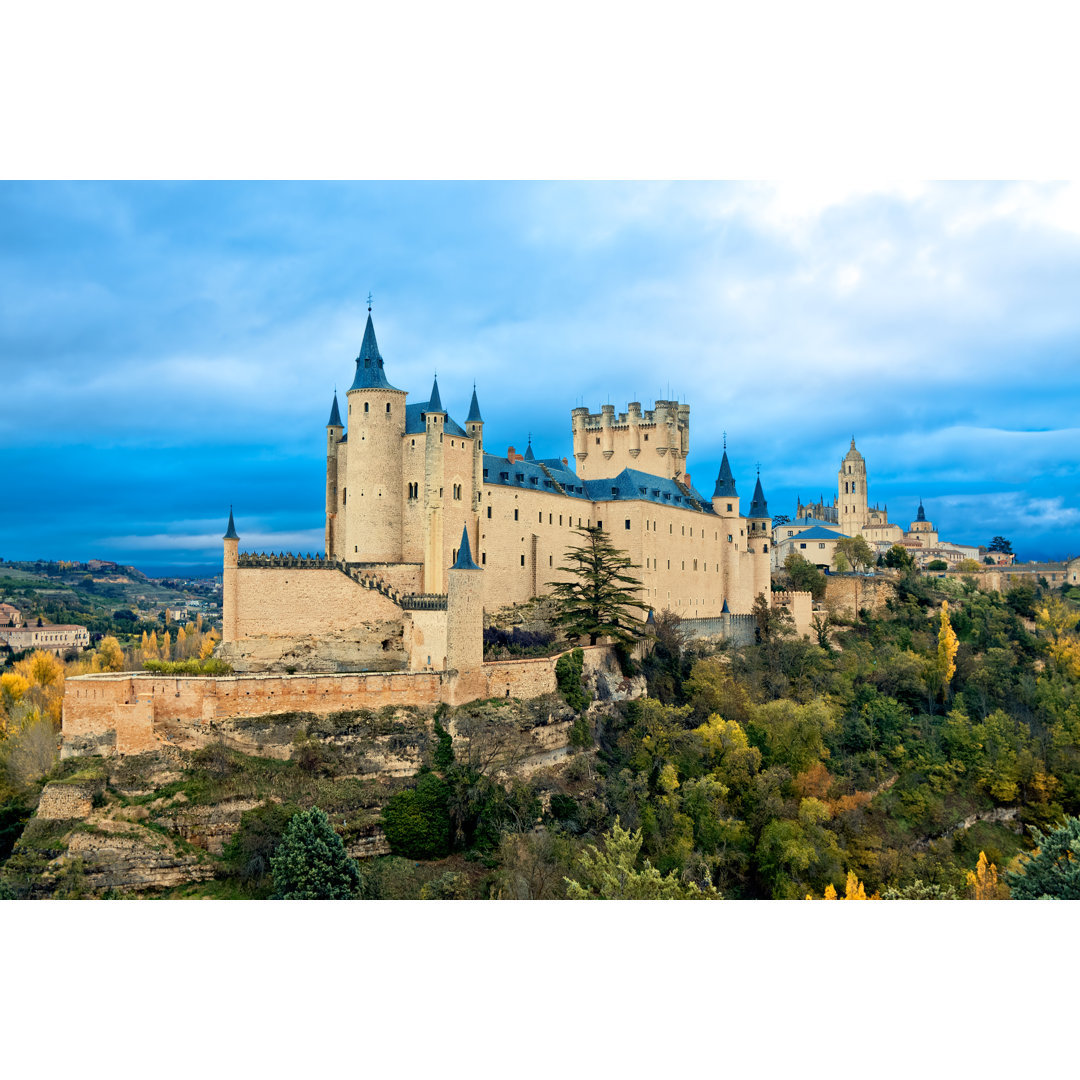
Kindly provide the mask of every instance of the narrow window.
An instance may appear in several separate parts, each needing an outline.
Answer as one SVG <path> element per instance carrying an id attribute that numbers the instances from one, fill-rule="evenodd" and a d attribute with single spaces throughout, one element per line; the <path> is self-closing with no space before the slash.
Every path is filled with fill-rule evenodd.
<path id="1" fill-rule="evenodd" d="M 732 513 L 733 505 L 731 502 L 727 503 L 727 511 Z"/>
<path id="2" fill-rule="evenodd" d="M 514 508 L 514 519 L 515 521 L 519 520 L 519 512 L 518 508 Z"/>
<path id="3" fill-rule="evenodd" d="M 386 402 L 386 413 L 390 413 L 391 411 L 391 406 L 390 402 Z"/>
<path id="4" fill-rule="evenodd" d="M 487 513 L 487 517 L 490 519 L 492 516 L 492 507 L 489 505 L 486 509 Z"/>
<path id="5" fill-rule="evenodd" d="M 541 510 L 539 513 L 538 511 L 538 523 L 542 525 L 543 519 L 543 515 Z"/>
<path id="6" fill-rule="evenodd" d="M 520 564 L 521 566 L 525 566 L 525 556 L 523 553 L 520 557 Z"/>
<path id="7" fill-rule="evenodd" d="M 553 556 L 549 555 L 549 567 L 553 567 Z"/>
<path id="8" fill-rule="evenodd" d="M 482 552 L 481 555 L 482 560 L 481 565 L 486 565 L 486 552 Z"/>
<path id="9" fill-rule="evenodd" d="M 596 445 L 600 445 L 600 441 L 601 441 L 599 437 L 597 437 L 596 440 Z"/>
<path id="10" fill-rule="evenodd" d="M 342 503 L 344 507 L 346 501 L 347 489 L 343 488 L 342 493 Z"/>
<path id="11" fill-rule="evenodd" d="M 458 556 L 458 549 L 452 549 L 452 555 L 451 559 L 452 563 L 456 563 Z"/>
<path id="12" fill-rule="evenodd" d="M 625 529 L 630 531 L 631 527 L 631 519 L 625 519 Z"/>
<path id="13" fill-rule="evenodd" d="M 364 411 L 366 414 L 369 410 L 369 403 L 365 401 L 364 406 Z"/>

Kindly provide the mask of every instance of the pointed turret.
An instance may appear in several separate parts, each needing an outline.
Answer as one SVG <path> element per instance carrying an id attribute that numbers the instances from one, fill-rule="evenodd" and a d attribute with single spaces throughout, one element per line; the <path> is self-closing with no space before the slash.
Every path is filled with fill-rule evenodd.
<path id="1" fill-rule="evenodd" d="M 475 385 L 474 384 L 469 412 L 465 423 L 481 423 L 483 422 L 479 406 Z"/>
<path id="2" fill-rule="evenodd" d="M 456 561 L 451 568 L 454 570 L 477 570 L 481 569 L 472 559 L 467 526 L 463 526 L 463 531 L 461 544 Z"/>
<path id="3" fill-rule="evenodd" d="M 385 376 L 383 359 L 379 352 L 371 315 L 369 311 L 364 335 L 359 355 L 356 360 L 356 374 L 350 390 L 377 389 L 398 389 L 391 386 Z"/>
<path id="4" fill-rule="evenodd" d="M 426 411 L 430 413 L 443 413 L 445 410 L 442 405 L 436 376 L 434 380 L 430 398 Z"/>
<path id="5" fill-rule="evenodd" d="M 737 493 L 733 476 L 725 449 L 720 467 L 713 498 L 737 496 Z"/>
<path id="6" fill-rule="evenodd" d="M 721 614 L 731 614 L 730 609 L 728 603 L 727 598 L 725 597 L 721 611 Z"/>
<path id="7" fill-rule="evenodd" d="M 342 427 L 337 396 L 335 390 L 331 412 L 327 427 Z"/>
<path id="8" fill-rule="evenodd" d="M 760 477 L 758 477 L 749 511 L 748 517 L 752 519 L 761 519 L 769 517 L 767 504 L 760 481 Z"/>
<path id="9" fill-rule="evenodd" d="M 527 447 L 526 451 L 524 455 L 524 460 L 529 462 L 535 461 L 535 456 L 532 449 L 531 444 L 531 439 L 530 437 Z"/>
<path id="10" fill-rule="evenodd" d="M 230 505 L 230 512 L 227 531 L 224 535 L 223 539 L 228 540 L 240 540 L 235 528 L 232 505 Z"/>
<path id="11" fill-rule="evenodd" d="M 926 520 L 925 512 L 923 504 L 920 497 L 920 501 L 917 513 L 917 516 L 916 520 L 921 522 Z"/>

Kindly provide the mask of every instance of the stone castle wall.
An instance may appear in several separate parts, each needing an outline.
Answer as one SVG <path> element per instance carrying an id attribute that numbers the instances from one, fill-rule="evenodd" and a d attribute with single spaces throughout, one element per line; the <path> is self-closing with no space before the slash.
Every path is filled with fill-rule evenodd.
<path id="1" fill-rule="evenodd" d="M 80 753 L 129 754 L 151 750 L 165 742 L 182 740 L 185 731 L 197 730 L 218 720 L 299 711 L 324 715 L 349 709 L 405 705 L 461 704 L 471 700 L 499 697 L 531 698 L 556 691 L 555 667 L 557 656 L 488 663 L 459 677 L 436 671 L 295 675 L 270 674 L 216 677 L 168 676 L 146 673 L 109 673 L 73 677 L 66 681 L 62 721 L 63 757 Z M 585 648 L 587 671 L 603 666 L 608 646 Z"/>
<path id="2" fill-rule="evenodd" d="M 869 578 L 858 575 L 835 575 L 828 575 L 825 600 L 826 607 L 837 613 L 855 614 L 856 610 L 865 608 L 876 613 L 883 609 L 887 601 L 896 595 L 895 588 L 891 582 L 877 578 Z"/>

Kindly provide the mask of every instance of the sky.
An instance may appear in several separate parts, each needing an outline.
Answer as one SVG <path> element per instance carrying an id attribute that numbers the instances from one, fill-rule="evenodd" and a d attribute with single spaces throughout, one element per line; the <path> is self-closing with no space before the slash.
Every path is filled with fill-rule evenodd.
<path id="1" fill-rule="evenodd" d="M 795 499 L 835 495 L 837 468 L 853 437 L 867 461 L 870 499 L 906 528 L 921 499 L 944 539 L 978 545 L 1004 534 L 1025 561 L 1080 554 L 1080 186 L 1067 183 L 914 183 L 434 182 L 7 182 L 0 184 L 0 450 L 7 499 L 0 525 L 3 558 L 109 558 L 163 573 L 217 573 L 230 503 L 245 550 L 317 551 L 322 542 L 326 423 L 334 393 L 351 385 L 371 291 L 374 324 L 389 379 L 413 400 L 427 400 L 435 372 L 448 412 L 462 423 L 475 379 L 489 453 L 531 444 L 539 457 L 571 456 L 570 409 L 676 397 L 691 405 L 689 470 L 696 488 L 711 495 L 725 439 L 740 494 L 750 496 L 758 463 L 771 514 L 793 514 Z"/>

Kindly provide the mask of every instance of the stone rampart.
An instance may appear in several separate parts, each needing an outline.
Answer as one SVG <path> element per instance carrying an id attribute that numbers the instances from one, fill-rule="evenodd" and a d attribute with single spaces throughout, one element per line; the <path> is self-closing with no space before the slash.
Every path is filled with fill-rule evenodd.
<path id="1" fill-rule="evenodd" d="M 847 575 L 829 574 L 827 578 L 825 605 L 831 611 L 838 614 L 845 613 L 851 615 L 864 608 L 876 613 L 883 610 L 888 600 L 896 596 L 895 586 L 887 580 L 859 575 Z"/>
<path id="2" fill-rule="evenodd" d="M 81 753 L 126 754 L 145 752 L 219 720 L 297 711 L 326 715 L 350 709 L 408 705 L 461 704 L 471 700 L 498 697 L 531 698 L 555 691 L 556 656 L 484 663 L 478 671 L 463 673 L 436 671 L 334 674 L 263 674 L 210 677 L 161 675 L 152 673 L 106 673 L 71 677 L 65 684 L 62 757 Z M 605 646 L 586 648 L 586 665 L 602 666 Z"/>

